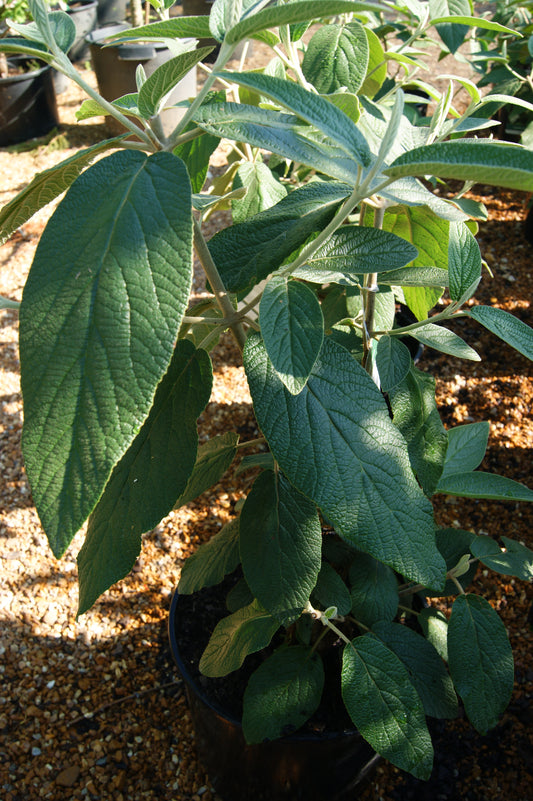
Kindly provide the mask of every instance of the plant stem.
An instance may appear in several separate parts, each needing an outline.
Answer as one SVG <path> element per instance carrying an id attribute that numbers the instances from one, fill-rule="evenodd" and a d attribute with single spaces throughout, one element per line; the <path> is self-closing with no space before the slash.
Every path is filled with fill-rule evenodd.
<path id="1" fill-rule="evenodd" d="M 212 289 L 223 316 L 231 319 L 236 313 L 216 266 L 212 258 L 198 221 L 193 216 L 194 234 L 194 243 L 196 251 Z M 244 348 L 246 336 L 243 326 L 239 323 L 234 323 L 229 326 L 241 350 Z"/>
<path id="2" fill-rule="evenodd" d="M 377 278 L 377 272 L 365 274 L 364 285 L 364 290 L 362 295 L 364 310 L 363 339 L 363 366 L 366 370 L 369 367 L 368 360 L 372 343 L 375 312 L 375 298 L 378 291 Z M 374 214 L 374 228 L 382 229 L 385 210 L 384 204 L 376 208 Z"/>

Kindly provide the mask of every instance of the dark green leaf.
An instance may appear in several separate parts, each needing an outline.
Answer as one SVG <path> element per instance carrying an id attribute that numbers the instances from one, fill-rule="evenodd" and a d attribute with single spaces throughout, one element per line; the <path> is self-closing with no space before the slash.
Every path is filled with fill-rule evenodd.
<path id="1" fill-rule="evenodd" d="M 436 540 L 439 551 L 445 559 L 447 571 L 455 569 L 462 559 L 470 554 L 471 544 L 475 535 L 471 532 L 455 528 L 446 528 L 436 530 Z M 455 582 L 448 578 L 443 590 L 437 591 L 427 588 L 424 592 L 431 597 L 443 597 L 456 595 L 459 591 Z M 477 566 L 475 562 L 464 573 L 456 578 L 464 589 L 470 585 L 477 571 Z"/>
<path id="2" fill-rule="evenodd" d="M 409 334 L 422 343 L 439 351 L 456 357 L 476 361 L 480 361 L 482 357 L 460 337 L 452 331 L 441 325 L 430 323 L 425 325 L 411 331 Z"/>
<path id="3" fill-rule="evenodd" d="M 285 186 L 275 178 L 268 166 L 259 160 L 258 162 L 245 162 L 239 166 L 233 184 L 233 188 L 245 187 L 247 191 L 244 198 L 232 200 L 232 211 L 234 223 L 243 222 L 247 219 L 273 206 L 284 198 L 287 193 Z"/>
<path id="4" fill-rule="evenodd" d="M 245 578 L 252 592 L 262 605 L 284 625 L 294 621 L 302 612 L 316 583 L 321 563 L 321 526 L 315 506 L 293 488 L 282 475 L 269 470 L 260 474 L 247 498 L 241 513 L 240 534 L 240 551 Z"/>
<path id="5" fill-rule="evenodd" d="M 381 620 L 392 620 L 396 614 L 399 602 L 398 591 L 398 581 L 393 570 L 367 554 L 359 552 L 351 564 L 349 575 L 350 588 L 353 614 L 356 619 L 368 627 Z"/>
<path id="6" fill-rule="evenodd" d="M 138 99 L 138 107 L 141 114 L 145 119 L 149 119 L 160 112 L 162 104 L 170 92 L 185 75 L 200 61 L 214 49 L 211 47 L 206 47 L 182 53 L 166 61 L 149 75 L 140 89 Z"/>
<path id="7" fill-rule="evenodd" d="M 158 386 L 153 406 L 148 417 L 134 441 L 113 471 L 103 494 L 89 519 L 87 535 L 78 557 L 78 565 L 80 592 L 79 614 L 85 612 L 103 592 L 130 572 L 141 549 L 141 534 L 156 526 L 171 509 L 178 494 L 183 491 L 195 462 L 198 438 L 197 419 L 209 400 L 212 382 L 211 364 L 206 351 L 197 351 L 191 343 L 182 340 L 177 347 L 168 372 Z"/>
<path id="8" fill-rule="evenodd" d="M 483 306 L 473 306 L 469 311 L 470 316 L 513 348 L 529 359 L 533 359 L 533 329 L 511 314 L 498 308 Z"/>
<path id="9" fill-rule="evenodd" d="M 346 25 L 331 24 L 320 27 L 309 41 L 302 63 L 302 70 L 305 77 L 321 94 L 333 94 L 337 89 L 345 88 L 356 95 L 364 81 L 368 65 L 369 47 L 364 27 L 355 21 Z"/>
<path id="10" fill-rule="evenodd" d="M 203 544 L 187 558 L 183 566 L 178 587 L 179 593 L 185 595 L 193 593 L 205 588 L 217 585 L 240 564 L 239 545 L 239 519 L 231 521 L 223 527 L 219 533 Z"/>
<path id="11" fill-rule="evenodd" d="M 244 355 L 245 367 L 259 424 L 277 461 L 291 482 L 318 505 L 340 536 L 411 578 L 443 584 L 444 564 L 435 547 L 431 504 L 423 495 L 412 473 L 405 442 L 390 419 L 385 400 L 366 371 L 341 347 L 327 338 L 306 386 L 298 396 L 291 395 L 273 370 L 259 335 L 253 334 L 248 337 Z"/>
<path id="12" fill-rule="evenodd" d="M 449 230 L 448 258 L 449 288 L 451 299 L 465 301 L 473 294 L 481 278 L 482 261 L 479 246 L 473 235 L 465 224 L 451 222 Z"/>
<path id="13" fill-rule="evenodd" d="M 235 456 L 238 439 L 238 435 L 232 431 L 216 436 L 201 445 L 198 450 L 198 455 L 192 472 L 185 488 L 174 504 L 174 508 L 178 508 L 188 503 L 196 498 L 219 481 L 229 467 Z"/>
<path id="14" fill-rule="evenodd" d="M 467 715 L 476 729 L 482 734 L 497 724 L 499 717 L 506 707 L 511 697 L 514 676 L 512 652 L 504 624 L 486 600 L 476 595 L 460 595 L 454 602 L 448 628 L 449 667 L 456 688 L 463 701 Z"/>
<path id="15" fill-rule="evenodd" d="M 429 9 L 431 18 L 436 18 L 445 17 L 453 15 L 460 16 L 470 16 L 472 11 L 471 0 L 429 0 Z M 436 26 L 440 37 L 451 53 L 455 53 L 462 44 L 469 29 L 468 26 L 457 24 L 440 24 Z"/>
<path id="16" fill-rule="evenodd" d="M 244 735 L 247 743 L 263 743 L 291 733 L 301 727 L 316 710 L 320 702 L 324 681 L 324 668 L 318 654 L 303 646 L 293 646 L 279 649 L 273 654 L 252 674 L 244 694 L 242 726 Z"/>
<path id="17" fill-rule="evenodd" d="M 388 392 L 398 385 L 406 378 L 411 366 L 411 357 L 408 347 L 397 337 L 386 336 L 381 336 L 377 344 L 375 355 L 376 366 L 378 371 L 381 388 L 384 392 Z"/>
<path id="18" fill-rule="evenodd" d="M 350 593 L 345 583 L 337 571 L 327 562 L 323 562 L 320 569 L 317 582 L 312 595 L 324 609 L 331 607 L 336 607 L 339 616 L 347 615 L 350 612 L 352 604 Z"/>
<path id="19" fill-rule="evenodd" d="M 433 750 L 426 724 L 422 702 L 411 682 L 408 671 L 400 660 L 390 649 L 371 634 L 366 634 L 345 645 L 341 680 L 343 699 L 352 720 L 359 731 L 375 750 L 399 768 L 410 772 L 418 778 L 427 780 L 431 773 L 433 761 Z"/>
<path id="20" fill-rule="evenodd" d="M 98 500 L 112 470 L 133 441 L 152 406 L 155 390 L 170 362 L 181 320 L 187 305 L 192 275 L 192 227 L 190 187 L 183 162 L 166 152 L 150 156 L 126 150 L 100 160 L 74 182 L 50 220 L 41 238 L 24 292 L 21 310 L 21 375 L 25 414 L 23 444 L 26 467 L 37 508 L 55 554 L 61 555 Z"/>
<path id="21" fill-rule="evenodd" d="M 533 501 L 533 490 L 518 482 L 503 476 L 479 471 L 453 474 L 448 474 L 440 479 L 436 492 L 462 497 L 481 498 L 495 500 L 520 501 Z"/>
<path id="22" fill-rule="evenodd" d="M 448 445 L 442 475 L 473 471 L 481 464 L 486 452 L 490 427 L 487 421 L 457 426 L 447 431 Z"/>
<path id="23" fill-rule="evenodd" d="M 486 536 L 477 536 L 472 540 L 471 549 L 472 555 L 478 558 L 484 565 L 500 574 L 515 576 L 526 581 L 533 579 L 533 552 L 524 545 L 507 538 L 503 538 L 507 549 L 502 551 L 495 541 Z"/>

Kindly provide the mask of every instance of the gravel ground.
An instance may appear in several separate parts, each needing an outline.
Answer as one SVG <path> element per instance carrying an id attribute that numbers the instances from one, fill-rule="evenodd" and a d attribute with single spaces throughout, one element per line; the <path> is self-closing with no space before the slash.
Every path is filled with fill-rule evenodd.
<path id="1" fill-rule="evenodd" d="M 60 563 L 48 551 L 23 471 L 20 449 L 22 414 L 19 386 L 16 313 L 4 312 L 0 320 L 0 561 L 0 800 L 9 801 L 111 799 L 115 801 L 217 799 L 195 757 L 193 734 L 180 682 L 172 663 L 166 637 L 167 608 L 185 556 L 228 521 L 244 489 L 236 478 L 169 516 L 145 538 L 143 553 L 131 575 L 104 595 L 91 611 L 76 622 L 76 555 L 84 535 L 79 534 Z M 481 738 L 463 719 L 436 729 L 437 760 L 433 780 L 423 785 L 386 764 L 379 768 L 362 800 L 529 801 L 533 799 L 532 625 L 528 614 L 532 597 L 531 586 L 481 571 L 475 581 L 475 591 L 485 592 L 501 614 L 508 629 L 516 659 L 516 685 L 512 703 L 496 730 Z M 475 327 L 470 341 L 487 360 L 481 363 L 461 362 L 426 351 L 420 367 L 439 370 L 438 397 L 446 425 L 488 419 L 492 422 L 489 449 L 483 467 L 529 483 L 533 440 L 531 363 Z M 489 208 L 490 222 L 481 226 L 480 242 L 494 273 L 478 294 L 479 302 L 495 303 L 532 324 L 530 305 L 533 287 L 532 248 L 521 236 L 527 197 L 518 193 L 495 193 L 483 186 L 478 192 Z M 78 91 L 72 86 L 60 98 L 61 131 L 47 143 L 19 152 L 0 150 L 0 205 L 5 202 L 37 172 L 103 135 L 103 123 L 74 125 Z M 248 392 L 238 357 L 227 340 L 215 351 L 215 383 L 211 401 L 201 419 L 203 438 L 221 429 L 227 414 L 235 415 L 243 439 L 255 435 Z M 527 505 L 441 499 L 436 502 L 439 523 L 512 536 L 533 547 L 533 513 Z M 19 299 L 38 238 L 51 208 L 41 212 L 0 249 L 0 294 Z"/>

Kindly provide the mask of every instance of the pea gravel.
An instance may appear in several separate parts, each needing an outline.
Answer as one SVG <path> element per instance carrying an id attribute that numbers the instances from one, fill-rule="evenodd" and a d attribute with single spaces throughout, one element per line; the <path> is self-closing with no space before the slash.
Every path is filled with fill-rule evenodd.
<path id="1" fill-rule="evenodd" d="M 193 733 L 180 681 L 171 659 L 166 638 L 167 609 L 185 557 L 233 516 L 235 505 L 243 494 L 242 479 L 233 479 L 168 517 L 145 538 L 144 549 L 132 574 L 104 595 L 91 611 L 76 621 L 76 556 L 84 537 L 80 533 L 59 563 L 51 555 L 39 523 L 24 474 L 20 450 L 22 415 L 20 395 L 16 313 L 7 311 L 0 318 L 0 794 L 2 801 L 109 799 L 116 801 L 209 801 L 217 798 L 195 756 Z M 473 589 L 487 594 L 506 624 L 516 657 L 516 688 L 510 708 L 494 731 L 480 738 L 463 719 L 436 728 L 437 757 L 434 778 L 426 785 L 403 775 L 389 764 L 379 767 L 362 800 L 529 801 L 533 798 L 533 668 L 531 656 L 531 586 L 480 570 Z M 472 331 L 471 343 L 487 360 L 481 363 L 459 362 L 426 350 L 420 368 L 439 370 L 438 399 L 447 426 L 484 419 L 491 421 L 489 448 L 483 467 L 531 484 L 531 450 L 533 443 L 531 364 L 467 320 L 456 332 Z M 518 193 L 499 193 L 482 186 L 476 196 L 488 205 L 491 221 L 481 227 L 480 240 L 495 277 L 485 279 L 479 302 L 496 303 L 531 324 L 532 248 L 521 236 L 527 197 Z M 0 205 L 6 202 L 38 172 L 104 135 L 103 122 L 75 125 L 73 116 L 79 98 L 73 85 L 59 99 L 62 128 L 49 142 L 28 149 L 0 150 Z M 244 440 L 256 435 L 244 373 L 230 339 L 216 348 L 214 395 L 200 422 L 203 439 L 222 429 L 231 414 Z M 490 536 L 508 535 L 533 546 L 533 516 L 529 506 L 440 498 L 436 501 L 439 523 L 486 532 Z M 52 209 L 42 211 L 0 249 L 0 294 L 19 300 L 38 237 Z M 195 281 L 194 293 L 202 293 L 201 281 Z"/>

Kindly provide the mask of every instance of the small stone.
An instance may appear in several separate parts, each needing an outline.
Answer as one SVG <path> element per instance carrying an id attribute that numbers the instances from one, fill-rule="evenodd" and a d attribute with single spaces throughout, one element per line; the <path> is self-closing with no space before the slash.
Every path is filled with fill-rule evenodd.
<path id="1" fill-rule="evenodd" d="M 41 749 L 37 747 L 33 746 L 35 747 L 32 747 L 31 752 L 32 756 L 40 756 L 42 753 Z"/>
<path id="2" fill-rule="evenodd" d="M 65 787 L 72 787 L 77 780 L 80 774 L 80 767 L 72 765 L 74 766 L 69 766 L 64 769 L 57 775 L 56 780 L 56 784 Z"/>

